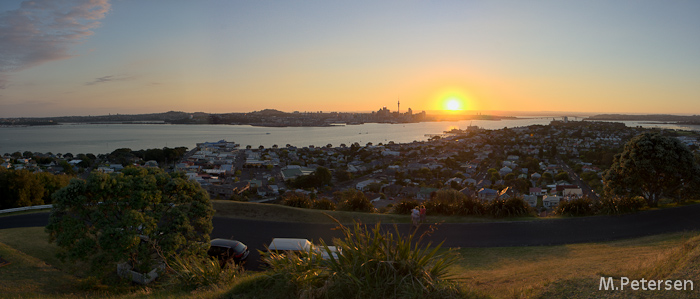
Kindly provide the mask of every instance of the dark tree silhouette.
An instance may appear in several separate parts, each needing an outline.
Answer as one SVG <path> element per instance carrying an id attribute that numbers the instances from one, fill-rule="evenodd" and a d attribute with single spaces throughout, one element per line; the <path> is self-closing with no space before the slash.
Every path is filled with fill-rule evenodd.
<path id="1" fill-rule="evenodd" d="M 641 196 L 645 198 L 649 206 L 654 207 L 658 205 L 659 199 L 667 197 L 681 198 L 683 191 L 688 190 L 700 174 L 700 170 L 695 162 L 692 152 L 676 138 L 666 137 L 659 134 L 645 133 L 633 138 L 626 144 L 622 153 L 615 156 L 614 161 L 610 169 L 606 171 L 603 177 L 606 194 L 614 196 Z"/>

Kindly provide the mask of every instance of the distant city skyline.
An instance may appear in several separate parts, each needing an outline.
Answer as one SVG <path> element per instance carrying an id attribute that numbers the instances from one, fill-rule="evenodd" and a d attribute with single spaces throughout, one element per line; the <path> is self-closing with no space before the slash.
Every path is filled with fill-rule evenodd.
<path id="1" fill-rule="evenodd" d="M 384 106 L 395 112 L 399 103 L 402 112 L 453 110 L 462 113 L 499 111 L 533 115 L 542 112 L 565 115 L 607 113 L 644 114 L 700 114 L 700 1 L 553 1 L 325 1 L 181 1 L 38 0 L 0 2 L 0 117 L 40 117 L 82 115 L 139 114 L 172 111 L 217 113 L 246 112 L 273 109 L 284 111 L 373 112 Z"/>

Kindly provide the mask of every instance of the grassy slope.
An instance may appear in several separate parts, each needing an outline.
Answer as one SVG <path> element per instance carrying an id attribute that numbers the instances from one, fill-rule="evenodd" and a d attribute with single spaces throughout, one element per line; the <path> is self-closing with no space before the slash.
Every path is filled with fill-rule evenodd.
<path id="1" fill-rule="evenodd" d="M 700 298 L 700 232 L 680 234 L 670 234 L 610 242 L 552 246 L 497 248 L 458 248 L 462 258 L 453 269 L 454 274 L 470 289 L 499 298 L 561 298 L 565 297 L 582 298 L 633 298 L 640 295 L 656 298 Z M 93 291 L 80 291 L 86 284 L 80 278 L 67 274 L 78 267 L 61 263 L 55 256 L 56 246 L 46 243 L 47 237 L 43 228 L 0 229 L 0 255 L 13 263 L 0 269 L 0 293 L 12 297 L 91 297 L 97 294 L 104 298 L 106 294 Z M 327 223 L 328 219 L 321 211 L 300 209 L 274 205 L 215 201 L 217 215 L 255 219 L 267 219 L 272 215 L 280 221 Z M 598 287 L 601 276 L 662 279 L 692 279 L 695 283 L 696 291 L 692 293 L 660 291 L 650 294 L 627 292 L 599 292 Z M 152 288 L 132 287 L 119 294 L 114 294 L 106 297 L 121 298 L 218 298 L 234 285 L 188 293 Z M 330 212 L 333 216 L 346 223 L 357 220 L 367 223 L 378 222 L 408 222 L 407 215 L 376 215 L 360 213 Z M 490 218 L 481 218 L 476 221 L 494 221 Z"/>
<path id="2" fill-rule="evenodd" d="M 553 246 L 498 248 L 458 248 L 462 258 L 452 270 L 468 288 L 499 298 L 631 298 L 645 294 L 638 292 L 599 292 L 598 288 L 600 276 L 664 279 L 692 279 L 696 285 L 696 292 L 653 292 L 652 298 L 697 298 L 700 294 L 697 290 L 700 286 L 700 233 L 670 234 L 610 242 Z M 66 274 L 71 266 L 63 264 L 54 257 L 55 247 L 46 242 L 46 235 L 42 228 L 18 228 L 0 231 L 0 256 L 11 261 L 10 265 L 0 268 L 0 293 L 12 297 L 89 297 L 99 294 L 101 298 L 106 294 L 79 290 L 83 284 L 79 278 Z M 202 290 L 192 293 L 135 287 L 125 290 L 124 294 L 112 294 L 112 298 L 143 298 L 147 297 L 166 298 L 216 298 L 225 293 L 232 286 Z"/>
<path id="3" fill-rule="evenodd" d="M 471 248 L 459 249 L 462 258 L 454 271 L 469 287 L 499 298 L 629 298 L 641 295 L 665 298 L 677 298 L 683 292 L 655 292 L 651 294 L 645 294 L 630 292 L 606 292 L 598 291 L 601 276 L 624 277 L 632 279 L 692 279 L 696 285 L 695 292 L 683 295 L 691 298 L 700 296 L 700 270 L 700 232 L 660 235 L 612 242 L 549 246 L 501 248 Z"/>

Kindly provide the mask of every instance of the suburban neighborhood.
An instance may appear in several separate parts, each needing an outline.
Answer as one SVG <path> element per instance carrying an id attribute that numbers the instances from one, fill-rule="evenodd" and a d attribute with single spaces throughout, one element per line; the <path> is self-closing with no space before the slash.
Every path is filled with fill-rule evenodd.
<path id="1" fill-rule="evenodd" d="M 224 140 L 199 143 L 196 148 L 187 151 L 183 148 L 132 152 L 128 149 L 120 149 L 108 155 L 20 153 L 4 154 L 0 167 L 58 174 L 65 173 L 84 175 L 92 169 L 107 173 L 120 172 L 125 166 L 160 167 L 168 171 L 183 171 L 189 179 L 196 181 L 215 199 L 262 202 L 276 202 L 288 191 L 303 193 L 315 199 L 332 199 L 335 192 L 352 188 L 364 193 L 377 209 L 404 200 L 429 201 L 440 189 L 453 189 L 486 203 L 497 198 L 521 197 L 532 207 L 544 211 L 553 209 L 563 200 L 584 197 L 597 199 L 602 192 L 602 173 L 612 164 L 614 156 L 631 137 L 653 129 L 626 127 L 623 123 L 580 121 L 569 121 L 565 119 L 545 125 L 487 130 L 471 126 L 463 130 L 455 130 L 432 136 L 428 141 L 399 144 L 390 141 L 385 144 L 332 144 L 303 147 L 280 145 L 254 147 Z M 332 176 L 330 183 L 314 186 L 300 182 L 302 178 L 310 175 L 319 169 L 327 170 Z M 671 131 L 673 135 L 697 153 L 699 140 L 696 134 Z M 160 158 L 148 159 L 149 153 Z"/>

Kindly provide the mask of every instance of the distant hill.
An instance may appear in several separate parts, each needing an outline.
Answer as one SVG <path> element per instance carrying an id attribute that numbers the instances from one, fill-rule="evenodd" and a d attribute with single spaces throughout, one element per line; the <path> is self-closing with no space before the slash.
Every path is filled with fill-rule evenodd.
<path id="1" fill-rule="evenodd" d="M 700 123 L 700 116 L 696 115 L 689 116 L 675 115 L 662 114 L 640 115 L 611 114 L 602 114 L 589 117 L 585 120 L 594 120 L 617 121 L 645 121 L 662 122 L 685 123 Z"/>

